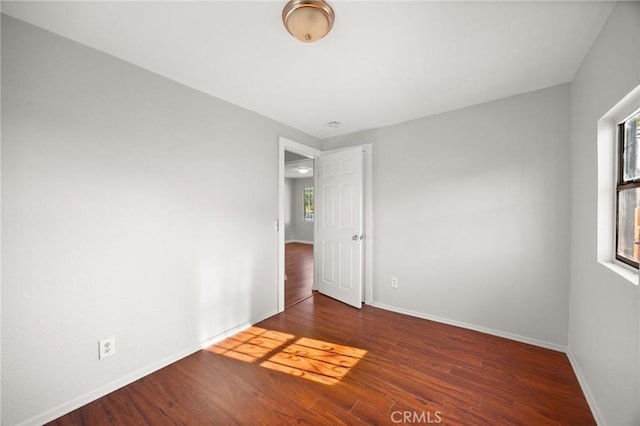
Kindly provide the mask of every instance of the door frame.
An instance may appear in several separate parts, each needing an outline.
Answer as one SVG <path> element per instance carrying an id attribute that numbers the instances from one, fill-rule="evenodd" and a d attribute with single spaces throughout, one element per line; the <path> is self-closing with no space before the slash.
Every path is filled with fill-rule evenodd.
<path id="1" fill-rule="evenodd" d="M 322 151 L 312 147 L 281 137 L 279 137 L 279 187 L 278 191 L 279 197 L 278 208 L 279 212 L 278 217 L 278 255 L 277 312 L 283 312 L 285 305 L 285 224 L 284 218 L 285 174 L 285 151 L 293 152 L 297 154 L 311 157 L 315 159 L 321 155 Z M 314 180 L 315 182 L 316 168 L 314 163 Z M 314 280 L 314 289 L 315 287 L 315 278 Z"/>
<path id="2" fill-rule="evenodd" d="M 277 221 L 278 239 L 277 306 L 277 312 L 283 312 L 285 307 L 285 231 L 284 214 L 285 178 L 284 174 L 285 156 L 285 150 L 298 154 L 308 156 L 315 159 L 322 155 L 323 151 L 291 140 L 283 137 L 279 137 L 279 171 L 278 192 L 279 196 L 278 207 L 279 212 Z M 372 259 L 374 238 L 373 237 L 373 185 L 372 144 L 362 144 L 364 162 L 363 167 L 363 212 L 365 238 L 364 243 L 363 300 L 365 304 L 371 304 L 373 289 L 373 263 Z M 314 163 L 314 183 L 317 177 L 317 168 Z M 313 289 L 317 289 L 315 271 Z M 314 243 L 316 233 L 314 229 Z"/>

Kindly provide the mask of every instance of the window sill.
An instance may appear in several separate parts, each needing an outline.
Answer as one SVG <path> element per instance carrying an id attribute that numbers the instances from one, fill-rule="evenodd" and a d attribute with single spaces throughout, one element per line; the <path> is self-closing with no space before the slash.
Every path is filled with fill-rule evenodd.
<path id="1" fill-rule="evenodd" d="M 639 275 L 638 271 L 631 269 L 627 267 L 611 261 L 600 261 L 601 264 L 609 269 L 627 280 L 634 285 L 639 286 Z"/>

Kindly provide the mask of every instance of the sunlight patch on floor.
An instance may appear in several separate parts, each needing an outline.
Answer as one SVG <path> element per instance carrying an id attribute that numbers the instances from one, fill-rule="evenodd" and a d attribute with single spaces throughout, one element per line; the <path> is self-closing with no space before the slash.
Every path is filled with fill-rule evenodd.
<path id="1" fill-rule="evenodd" d="M 365 355 L 367 351 L 361 349 L 339 345 L 309 338 L 301 338 L 260 364 L 263 367 L 293 375 L 324 384 L 334 384 L 341 380 Z"/>
<path id="2" fill-rule="evenodd" d="M 257 327 L 250 327 L 250 328 L 234 335 L 206 349 L 211 352 L 246 362 L 254 362 L 264 357 L 276 349 L 282 346 L 295 337 L 289 334 L 273 331 Z"/>
<path id="3" fill-rule="evenodd" d="M 366 354 L 366 350 L 356 348 L 304 337 L 298 339 L 290 343 L 297 336 L 258 327 L 252 327 L 205 349 L 211 352 L 248 363 L 254 363 L 261 361 L 259 365 L 265 368 L 320 383 L 331 385 L 340 381 Z"/>

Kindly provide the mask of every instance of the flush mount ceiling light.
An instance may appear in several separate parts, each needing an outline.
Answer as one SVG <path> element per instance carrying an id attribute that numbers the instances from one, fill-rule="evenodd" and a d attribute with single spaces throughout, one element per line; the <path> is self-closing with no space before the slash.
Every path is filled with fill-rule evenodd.
<path id="1" fill-rule="evenodd" d="M 299 172 L 297 173 L 304 174 L 308 173 L 312 170 L 310 168 L 306 167 L 298 167 L 296 170 Z"/>
<path id="2" fill-rule="evenodd" d="M 331 7 L 323 0 L 291 0 L 284 8 L 282 14 L 282 18 L 284 25 L 288 32 L 300 41 L 308 43 L 314 42 L 322 38 L 328 34 L 332 27 L 334 22 L 334 13 Z"/>

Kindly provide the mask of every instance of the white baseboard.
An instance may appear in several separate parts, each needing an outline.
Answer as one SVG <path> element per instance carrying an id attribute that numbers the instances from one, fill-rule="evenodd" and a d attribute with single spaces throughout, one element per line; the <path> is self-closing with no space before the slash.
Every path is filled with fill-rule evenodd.
<path id="1" fill-rule="evenodd" d="M 580 385 L 581 388 L 597 424 L 601 426 L 607 425 L 604 418 L 597 404 L 594 396 L 589 387 L 585 377 L 580 368 L 579 364 L 577 360 L 572 353 L 569 348 L 566 352 L 568 358 Z"/>
<path id="2" fill-rule="evenodd" d="M 25 421 L 19 424 L 24 425 L 31 425 L 35 426 L 45 424 L 58 418 L 125 386 L 177 361 L 194 353 L 201 349 L 200 344 L 175 354 L 121 378 L 111 382 L 94 390 L 55 407 Z"/>
<path id="3" fill-rule="evenodd" d="M 296 243 L 309 244 L 313 245 L 314 243 L 313 241 L 297 240 L 289 240 L 285 241 L 285 244 L 292 243 Z"/>
<path id="4" fill-rule="evenodd" d="M 591 411 L 597 424 L 601 426 L 605 426 L 606 422 L 597 404 L 594 396 L 589 387 L 586 379 L 580 368 L 579 364 L 567 346 L 560 345 L 553 343 L 501 331 L 471 324 L 400 308 L 376 302 L 372 302 L 370 305 L 379 308 L 441 323 L 460 327 L 488 334 L 506 338 L 512 340 L 562 352 L 566 354 Z"/>
<path id="5" fill-rule="evenodd" d="M 523 336 L 489 328 L 436 316 L 423 313 L 402 308 L 392 306 L 372 301 L 370 305 L 376 307 L 394 312 L 429 320 L 444 324 L 451 325 L 480 332 L 540 347 L 566 353 L 567 347 L 563 345 Z"/>
<path id="6" fill-rule="evenodd" d="M 202 342 L 136 371 L 119 379 L 113 381 L 92 391 L 57 406 L 25 421 L 20 423 L 20 425 L 35 426 L 45 424 L 96 400 L 108 394 L 132 383 L 167 366 L 222 340 L 259 322 L 276 314 L 278 312 L 273 311 L 247 323 L 244 323 L 209 338 Z"/>

